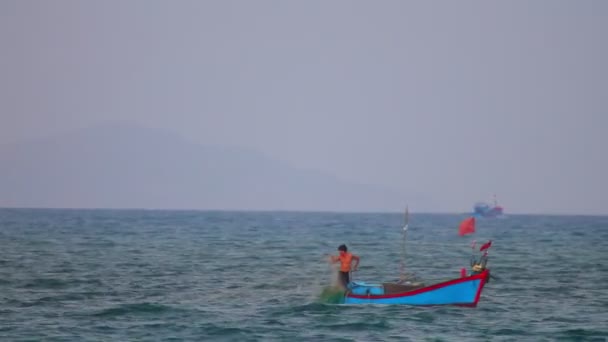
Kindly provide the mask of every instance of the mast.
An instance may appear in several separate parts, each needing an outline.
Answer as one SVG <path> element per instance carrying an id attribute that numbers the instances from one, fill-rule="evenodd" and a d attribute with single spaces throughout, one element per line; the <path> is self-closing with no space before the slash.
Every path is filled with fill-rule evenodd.
<path id="1" fill-rule="evenodd" d="M 406 206 L 405 215 L 405 220 L 403 230 L 402 248 L 401 255 L 401 265 L 400 269 L 401 273 L 400 276 L 400 281 L 404 281 L 406 279 L 405 268 L 406 245 L 406 241 L 407 233 L 409 222 L 409 213 L 408 206 Z"/>

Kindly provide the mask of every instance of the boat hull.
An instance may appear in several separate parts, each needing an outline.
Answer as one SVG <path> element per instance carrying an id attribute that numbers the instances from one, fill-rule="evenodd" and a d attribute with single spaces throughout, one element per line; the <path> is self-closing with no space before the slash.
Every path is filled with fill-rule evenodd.
<path id="1" fill-rule="evenodd" d="M 485 269 L 481 273 L 436 284 L 405 292 L 389 294 L 363 294 L 345 293 L 344 304 L 393 304 L 416 305 L 426 306 L 439 305 L 451 305 L 476 306 L 478 302 L 483 288 L 489 277 L 489 270 Z"/>

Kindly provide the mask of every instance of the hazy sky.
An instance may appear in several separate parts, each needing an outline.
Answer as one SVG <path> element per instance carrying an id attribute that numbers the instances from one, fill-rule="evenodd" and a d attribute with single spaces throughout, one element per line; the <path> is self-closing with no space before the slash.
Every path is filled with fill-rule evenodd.
<path id="1" fill-rule="evenodd" d="M 348 181 L 407 189 L 430 195 L 438 204 L 437 211 L 467 211 L 476 200 L 489 200 L 495 192 L 508 212 L 608 214 L 608 136 L 608 1 L 158 1 L 0 1 L 0 143 L 16 142 L 116 120 L 171 130 L 199 143 L 250 147 L 297 166 L 321 170 Z"/>

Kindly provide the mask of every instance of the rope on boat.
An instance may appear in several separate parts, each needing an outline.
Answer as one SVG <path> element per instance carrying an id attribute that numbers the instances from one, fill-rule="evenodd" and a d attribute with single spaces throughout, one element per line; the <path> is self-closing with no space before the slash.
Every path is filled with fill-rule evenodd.
<path id="1" fill-rule="evenodd" d="M 484 267 L 480 264 L 475 264 L 474 266 L 473 264 L 472 270 L 475 272 L 479 272 L 484 271 L 482 270 L 486 267 Z"/>

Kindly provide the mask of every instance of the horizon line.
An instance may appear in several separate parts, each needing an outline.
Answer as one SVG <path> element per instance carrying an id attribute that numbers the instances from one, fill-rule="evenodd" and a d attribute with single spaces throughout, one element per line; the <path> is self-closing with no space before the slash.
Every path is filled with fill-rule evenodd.
<path id="1" fill-rule="evenodd" d="M 152 208 L 122 207 L 118 208 L 106 207 L 48 207 L 6 206 L 0 206 L 0 210 L 68 210 L 72 211 L 85 210 L 108 211 L 163 211 L 186 212 L 223 212 L 246 213 L 307 213 L 330 214 L 403 214 L 403 211 L 390 211 L 342 210 L 328 210 L 296 209 L 218 209 L 186 208 Z M 504 219 L 510 216 L 573 216 L 596 217 L 606 217 L 608 214 L 592 214 L 570 213 L 516 213 L 503 214 Z M 412 211 L 408 209 L 409 213 L 421 214 L 444 215 L 468 215 L 473 216 L 471 212 L 457 212 L 447 211 L 443 212 L 437 211 Z"/>

